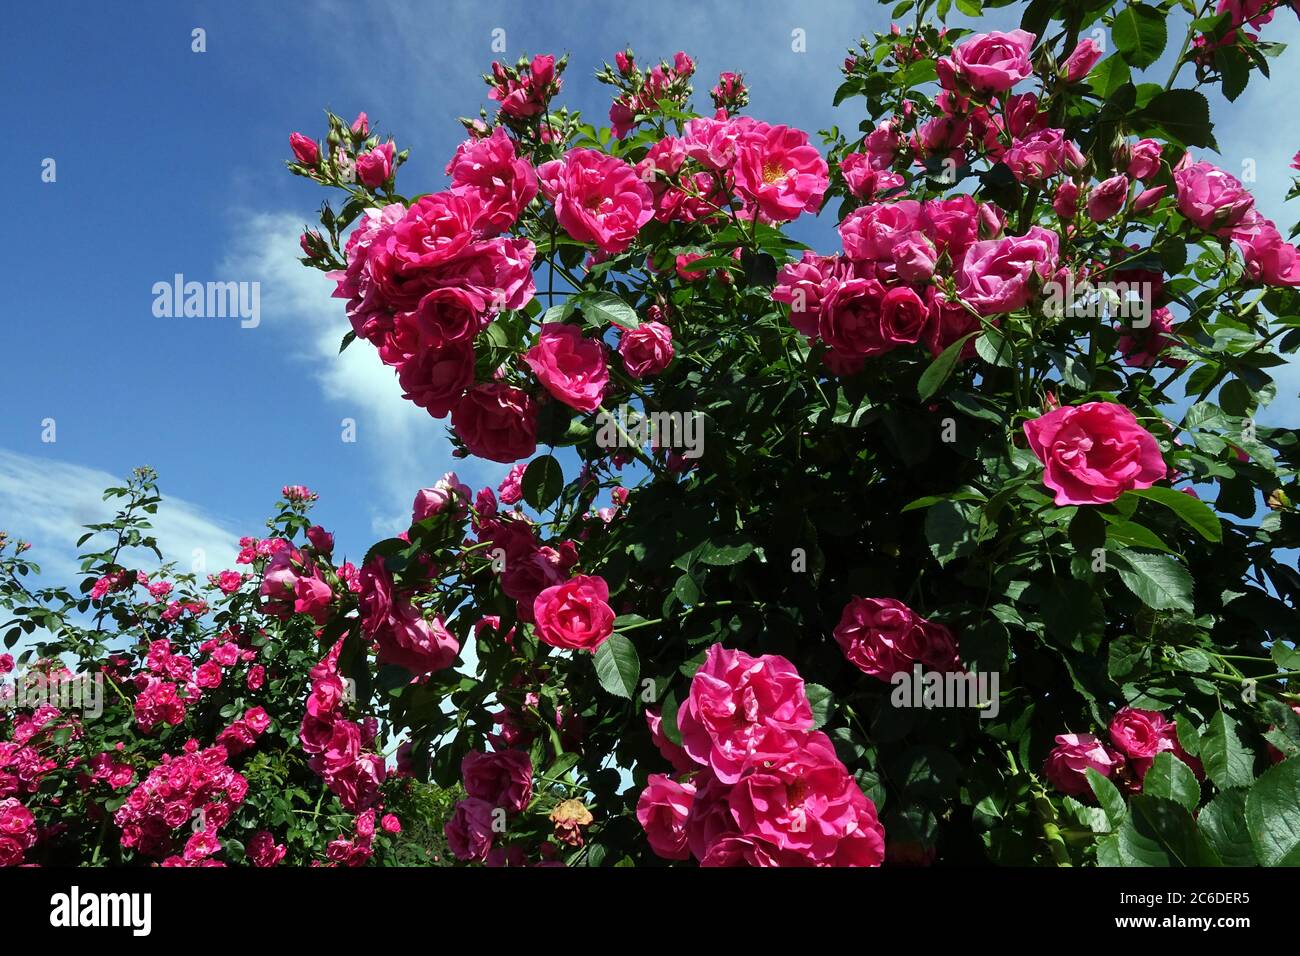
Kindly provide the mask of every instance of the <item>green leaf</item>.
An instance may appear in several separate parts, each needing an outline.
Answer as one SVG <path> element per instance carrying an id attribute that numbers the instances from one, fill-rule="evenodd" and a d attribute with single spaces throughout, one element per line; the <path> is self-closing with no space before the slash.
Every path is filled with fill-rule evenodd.
<path id="1" fill-rule="evenodd" d="M 544 455 L 535 459 L 527 466 L 521 481 L 521 489 L 525 501 L 537 510 L 542 511 L 549 507 L 560 495 L 563 489 L 563 473 L 559 462 L 552 455 Z"/>
<path id="2" fill-rule="evenodd" d="M 1190 573 L 1180 562 L 1168 555 L 1152 554 L 1123 550 L 1116 555 L 1122 563 L 1116 569 L 1127 587 L 1152 610 L 1164 610 L 1175 609 L 1193 613 L 1192 592 L 1193 583 Z"/>
<path id="3" fill-rule="evenodd" d="M 1194 866 L 1218 866 L 1222 862 L 1197 828 L 1190 813 L 1182 806 L 1172 801 L 1146 795 L 1136 795 L 1130 801 L 1130 815 L 1119 831 L 1119 853 L 1123 865 L 1151 867 Z"/>
<path id="4" fill-rule="evenodd" d="M 917 386 L 918 396 L 921 401 L 926 401 L 942 386 L 949 376 L 964 346 L 974 333 L 969 333 L 948 346 L 930 364 L 920 378 Z"/>
<path id="5" fill-rule="evenodd" d="M 1222 541 L 1222 526 L 1214 511 L 1205 503 L 1180 491 L 1162 487 L 1153 487 L 1145 489 L 1129 491 L 1126 494 L 1154 501 L 1170 509 L 1185 523 L 1207 540 L 1216 543 Z"/>
<path id="6" fill-rule="evenodd" d="M 1116 14 L 1112 27 L 1116 47 L 1128 63 L 1140 69 L 1150 66 L 1159 58 L 1167 43 L 1167 29 L 1165 15 L 1158 10 L 1145 4 L 1134 4 Z"/>
<path id="7" fill-rule="evenodd" d="M 1253 779 L 1253 761 L 1251 755 L 1243 746 L 1236 732 L 1234 719 L 1220 710 L 1212 718 L 1201 739 L 1200 756 L 1207 774 L 1220 790 L 1249 786 Z"/>
<path id="8" fill-rule="evenodd" d="M 1263 773 L 1250 789 L 1245 804 L 1245 820 L 1255 855 L 1262 866 L 1300 866 L 1300 760 L 1290 759 L 1276 765 Z"/>
<path id="9" fill-rule="evenodd" d="M 817 730 L 823 727 L 829 719 L 834 706 L 833 694 L 830 690 L 819 684 L 809 682 L 805 684 L 805 692 L 813 714 L 813 725 L 812 729 Z"/>
<path id="10" fill-rule="evenodd" d="M 598 680 L 603 688 L 615 696 L 631 699 L 636 687 L 640 672 L 639 656 L 632 642 L 621 634 L 615 633 L 599 645 L 594 656 L 594 661 Z"/>
<path id="11" fill-rule="evenodd" d="M 1121 794 L 1111 781 L 1089 766 L 1086 770 L 1086 775 L 1093 791 L 1106 815 L 1112 829 L 1117 829 L 1123 822 L 1127 815 L 1127 806 Z"/>
<path id="12" fill-rule="evenodd" d="M 1158 93 L 1139 114 L 1138 121 L 1160 129 L 1184 145 L 1206 148 L 1218 148 L 1212 132 L 1208 102 L 1202 94 L 1189 89 L 1174 89 Z"/>
<path id="13" fill-rule="evenodd" d="M 582 310 L 584 318 L 588 324 L 602 327 L 610 324 L 614 324 L 629 329 L 635 329 L 639 323 L 635 310 L 614 293 L 600 291 L 582 293 L 574 297 L 575 305 Z"/>
<path id="14" fill-rule="evenodd" d="M 1183 806 L 1190 812 L 1194 812 L 1200 800 L 1200 785 L 1191 769 L 1181 760 L 1168 752 L 1163 752 L 1156 755 L 1143 780 L 1143 793 L 1153 796 L 1172 800 Z"/>
<path id="15" fill-rule="evenodd" d="M 752 543 L 746 541 L 730 540 L 721 540 L 707 543 L 700 556 L 700 560 L 707 564 L 717 566 L 727 566 L 736 564 L 748 557 L 754 550 Z"/>
<path id="16" fill-rule="evenodd" d="M 1198 826 L 1226 866 L 1253 866 L 1257 864 L 1245 815 L 1247 802 L 1247 791 L 1241 787 L 1221 792 L 1202 809 L 1197 818 Z"/>

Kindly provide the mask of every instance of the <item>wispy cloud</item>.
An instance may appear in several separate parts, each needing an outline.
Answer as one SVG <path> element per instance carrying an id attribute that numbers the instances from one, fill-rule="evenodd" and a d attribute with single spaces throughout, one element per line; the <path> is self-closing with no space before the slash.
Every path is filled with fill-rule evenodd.
<path id="1" fill-rule="evenodd" d="M 111 520 L 118 502 L 102 500 L 103 489 L 124 484 L 124 477 L 92 468 L 0 449 L 0 525 L 13 536 L 33 543 L 32 557 L 41 567 L 49 582 L 75 588 L 81 577 L 75 544 L 87 524 Z M 183 499 L 166 496 L 152 520 L 154 534 L 165 557 L 176 562 L 181 570 L 211 573 L 234 566 L 239 531 L 231 529 L 234 525 Z M 160 564 L 151 551 L 135 551 L 129 563 L 150 572 Z"/>

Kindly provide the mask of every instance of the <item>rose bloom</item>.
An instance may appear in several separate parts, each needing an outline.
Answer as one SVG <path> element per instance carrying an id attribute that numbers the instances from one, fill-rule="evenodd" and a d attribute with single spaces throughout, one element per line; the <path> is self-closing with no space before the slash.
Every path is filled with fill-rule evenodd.
<path id="1" fill-rule="evenodd" d="M 1295 246 L 1285 241 L 1273 223 L 1262 219 L 1232 231 L 1232 237 L 1243 255 L 1246 273 L 1252 279 L 1266 285 L 1285 286 L 1300 286 L 1300 257 Z"/>
<path id="2" fill-rule="evenodd" d="M 936 670 L 959 670 L 955 639 L 946 627 L 926 620 L 898 600 L 891 598 L 862 598 L 855 595 L 845 607 L 833 635 L 848 661 L 864 673 L 889 682 L 895 673 L 910 671 L 915 662 Z"/>
<path id="3" fill-rule="evenodd" d="M 496 235 L 510 228 L 538 192 L 537 175 L 526 159 L 518 157 L 514 144 L 503 127 L 498 126 L 489 137 L 467 140 L 459 145 L 446 170 L 452 181 L 451 192 L 462 194 L 473 194 L 478 201 L 479 215 L 476 225 L 486 235 Z"/>
<path id="4" fill-rule="evenodd" d="M 602 253 L 610 255 L 625 251 L 636 237 L 640 229 L 654 215 L 654 199 L 649 187 L 626 162 L 593 149 L 573 149 L 561 159 L 542 164 L 537 171 L 542 193 L 554 204 L 556 217 L 561 227 L 578 242 L 594 243 Z"/>
<path id="5" fill-rule="evenodd" d="M 454 342 L 442 348 L 421 348 L 396 367 L 396 371 L 403 398 L 426 410 L 434 418 L 444 418 L 455 408 L 468 388 L 473 385 L 475 356 L 470 341 Z"/>
<path id="6" fill-rule="evenodd" d="M 1162 145 L 1153 139 L 1145 138 L 1137 141 L 1128 150 L 1129 160 L 1126 171 L 1131 178 L 1139 180 L 1145 180 L 1156 173 L 1160 167 L 1160 160 L 1162 152 Z"/>
<path id="7" fill-rule="evenodd" d="M 1075 82 L 1084 78 L 1092 69 L 1101 58 L 1104 52 L 1101 46 L 1092 38 L 1085 38 L 1079 42 L 1062 66 L 1062 74 L 1068 81 Z"/>
<path id="8" fill-rule="evenodd" d="M 954 48 L 952 55 L 941 60 L 951 72 L 973 90 L 985 93 L 1007 91 L 1033 73 L 1029 55 L 1036 38 L 1034 34 L 1019 29 L 1006 33 L 996 31 L 971 36 Z M 945 74 L 940 71 L 941 80 Z"/>
<path id="9" fill-rule="evenodd" d="M 528 805 L 532 795 L 532 765 L 528 754 L 517 750 L 505 750 L 491 753 L 471 751 L 463 758 L 461 768 L 462 781 L 468 796 L 484 800 L 492 805 L 513 812 L 521 811 Z"/>
<path id="10" fill-rule="evenodd" d="M 1140 785 L 1158 753 L 1169 752 L 1188 765 L 1199 778 L 1203 778 L 1204 772 L 1200 761 L 1186 753 L 1178 740 L 1176 725 L 1157 712 L 1130 707 L 1125 707 L 1117 711 L 1108 727 L 1112 744 L 1125 758 L 1125 766 L 1132 770 L 1133 778 L 1130 785 Z"/>
<path id="11" fill-rule="evenodd" d="M 1034 132 L 1024 138 L 1015 140 L 1011 148 L 1006 151 L 1003 161 L 1020 182 L 1039 183 L 1057 174 L 1063 167 L 1065 146 L 1064 130 L 1049 128 Z"/>
<path id="12" fill-rule="evenodd" d="M 392 176 L 395 147 L 392 141 L 388 141 L 361 155 L 356 158 L 356 176 L 366 188 L 374 189 L 385 183 Z"/>
<path id="13" fill-rule="evenodd" d="M 765 762 L 738 780 L 727 801 L 742 837 L 770 844 L 780 854 L 796 855 L 802 863 L 827 866 L 879 866 L 884 860 L 884 832 L 877 819 L 876 809 L 838 758 L 830 739 L 821 731 L 796 735 L 797 746 L 774 760 Z"/>
<path id="14" fill-rule="evenodd" d="M 459 651 L 459 644 L 456 638 L 447 631 L 441 618 L 426 619 L 421 611 L 407 600 L 395 604 L 387 619 L 376 633 L 378 646 L 377 659 L 381 662 L 401 666 L 417 676 L 444 669 L 454 663 Z"/>
<path id="15" fill-rule="evenodd" d="M 1057 746 L 1051 751 L 1044 765 L 1044 776 L 1060 792 L 1078 798 L 1088 798 L 1092 793 L 1091 786 L 1087 779 L 1086 770 L 1090 767 L 1108 778 L 1119 763 L 1102 742 L 1092 734 L 1062 734 L 1055 737 Z"/>
<path id="16" fill-rule="evenodd" d="M 536 343 L 523 358 L 542 384 L 556 399 L 582 412 L 592 412 L 600 406 L 609 380 L 605 357 L 606 347 L 598 340 L 585 338 L 576 326 L 560 323 L 547 323 L 542 326 Z"/>
<path id="17" fill-rule="evenodd" d="M 1089 218 L 1095 222 L 1103 222 L 1117 214 L 1123 207 L 1128 197 L 1130 184 L 1125 174 L 1119 174 L 1100 183 L 1091 190 L 1088 197 L 1086 208 Z"/>
<path id="18" fill-rule="evenodd" d="M 1173 176 L 1177 193 L 1177 206 L 1181 214 L 1199 228 L 1212 232 L 1230 230 L 1247 219 L 1254 210 L 1254 199 L 1235 177 L 1208 162 L 1196 162 L 1175 170 Z"/>
<path id="19" fill-rule="evenodd" d="M 1156 439 L 1142 427 L 1129 409 L 1114 403 L 1092 402 L 1077 406 L 1064 406 L 1023 424 L 1030 448 L 1044 465 L 1043 483 L 1054 492 L 1056 505 L 1106 504 L 1114 501 L 1126 491 L 1147 488 L 1166 477 L 1168 472 Z"/>
<path id="20" fill-rule="evenodd" d="M 690 856 L 687 841 L 686 824 L 690 814 L 696 787 L 691 782 L 679 783 L 665 774 L 651 774 L 638 800 L 636 815 L 644 830 L 651 849 L 662 858 L 672 860 L 687 860 Z"/>
<path id="21" fill-rule="evenodd" d="M 662 372 L 674 357 L 674 352 L 671 329 L 665 324 L 654 321 L 641 322 L 635 329 L 626 330 L 621 334 L 618 349 L 626 370 L 631 377 L 638 379 Z"/>
<path id="22" fill-rule="evenodd" d="M 257 832 L 248 842 L 246 856 L 248 862 L 257 867 L 264 868 L 276 866 L 283 860 L 287 852 L 286 846 L 282 844 L 275 844 L 273 835 L 268 831 L 263 830 Z"/>
<path id="23" fill-rule="evenodd" d="M 532 455 L 536 448 L 536 405 L 528 394 L 516 388 L 499 383 L 483 383 L 469 389 L 452 412 L 452 426 L 472 455 L 508 464 Z"/>
<path id="24" fill-rule="evenodd" d="M 897 202 L 874 204 L 860 207 L 844 219 L 838 227 L 846 255 L 852 260 L 892 262 L 894 247 L 898 240 L 916 230 L 922 211 L 921 203 L 913 200 L 902 200 Z"/>
<path id="25" fill-rule="evenodd" d="M 791 661 L 775 654 L 756 657 L 715 644 L 709 648 L 704 661 L 692 680 L 689 695 L 678 710 L 678 724 L 687 754 L 698 764 L 710 766 L 722 782 L 734 783 L 749 764 L 778 757 L 790 750 L 792 732 L 812 729 L 812 714 L 801 678 Z"/>
<path id="26" fill-rule="evenodd" d="M 494 839 L 493 824 L 494 807 L 485 800 L 469 797 L 457 803 L 453 815 L 444 827 L 444 833 L 449 847 L 457 859 L 464 861 L 483 861 L 491 848 Z"/>
<path id="27" fill-rule="evenodd" d="M 958 295 L 980 315 L 987 316 L 1011 312 L 1026 306 L 1034 294 L 1034 276 L 1044 282 L 1055 273 L 1058 260 L 1059 238 L 1056 233 L 1033 225 L 1024 236 L 979 241 L 969 247 L 957 272 L 956 289 Z"/>
<path id="28" fill-rule="evenodd" d="M 1179 340 L 1173 336 L 1173 316 L 1168 308 L 1158 307 L 1151 311 L 1150 327 L 1120 336 L 1116 347 L 1127 366 L 1137 368 L 1149 368 L 1159 361 L 1162 352 L 1170 346 L 1179 344 Z M 1178 368 L 1187 364 L 1184 360 L 1170 358 L 1163 361 L 1168 366 Z"/>
<path id="29" fill-rule="evenodd" d="M 791 127 L 758 124 L 738 140 L 734 174 L 737 191 L 772 222 L 786 222 L 795 219 L 803 212 L 816 213 L 828 186 L 828 166 L 818 150 L 809 144 L 807 134 Z"/>
<path id="30" fill-rule="evenodd" d="M 891 346 L 886 340 L 882 330 L 882 307 L 885 289 L 876 279 L 853 278 L 838 284 L 822 303 L 818 330 L 821 338 L 842 356 L 874 356 L 888 351 Z"/>
<path id="31" fill-rule="evenodd" d="M 790 322 L 793 327 L 809 338 L 816 338 L 820 335 L 818 325 L 822 302 L 849 274 L 849 263 L 838 256 L 820 256 L 810 250 L 805 250 L 800 260 L 780 267 L 772 295 L 773 300 L 790 305 Z"/>
<path id="32" fill-rule="evenodd" d="M 533 608 L 538 638 L 553 647 L 593 651 L 613 633 L 614 614 L 608 603 L 608 586 L 602 577 L 578 575 L 565 582 L 545 589 L 534 599 Z"/>
<path id="33" fill-rule="evenodd" d="M 455 472 L 447 472 L 432 487 L 423 489 L 417 492 L 412 507 L 412 525 L 430 517 L 445 512 L 449 512 L 461 519 L 467 514 L 472 493 L 470 488 L 459 480 Z"/>
<path id="34" fill-rule="evenodd" d="M 298 132 L 293 132 L 290 136 L 291 149 L 299 163 L 305 166 L 315 166 L 319 162 L 320 154 L 318 143 Z"/>
<path id="35" fill-rule="evenodd" d="M 857 198 L 864 201 L 871 201 L 877 194 L 905 185 L 901 176 L 888 170 L 877 169 L 873 164 L 872 154 L 858 153 L 850 153 L 841 160 L 840 169 L 846 185 L 851 193 Z"/>

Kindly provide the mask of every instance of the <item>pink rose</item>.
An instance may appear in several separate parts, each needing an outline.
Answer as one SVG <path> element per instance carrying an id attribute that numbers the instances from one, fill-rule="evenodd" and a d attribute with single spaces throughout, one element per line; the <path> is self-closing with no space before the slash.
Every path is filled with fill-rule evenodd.
<path id="1" fill-rule="evenodd" d="M 1079 42 L 1062 66 L 1062 74 L 1069 82 L 1076 82 L 1084 78 L 1102 57 L 1103 53 L 1102 47 L 1092 38 L 1085 38 Z"/>
<path id="2" fill-rule="evenodd" d="M 1300 259 L 1295 246 L 1285 241 L 1273 223 L 1260 217 L 1258 221 L 1234 230 L 1232 236 L 1244 259 L 1246 274 L 1252 279 L 1266 285 L 1283 286 L 1300 286 Z"/>
<path id="3" fill-rule="evenodd" d="M 1162 152 L 1162 145 L 1154 139 L 1145 138 L 1139 140 L 1130 147 L 1128 152 L 1129 158 L 1126 171 L 1129 176 L 1136 180 L 1145 180 L 1156 173 L 1160 167 L 1160 160 Z"/>
<path id="4" fill-rule="evenodd" d="M 473 194 L 477 201 L 479 210 L 478 227 L 487 235 L 496 235 L 510 228 L 539 191 L 537 176 L 528 161 L 517 156 L 515 145 L 502 126 L 498 126 L 489 137 L 465 140 L 459 147 L 445 170 L 451 177 L 453 193 Z"/>
<path id="5" fill-rule="evenodd" d="M 692 679 L 689 696 L 677 713 L 685 751 L 696 763 L 709 766 L 724 783 L 734 783 L 748 766 L 784 755 L 792 747 L 791 733 L 812 729 L 812 712 L 805 693 L 804 683 L 792 663 L 780 655 L 753 656 L 715 644 L 709 648 L 704 662 Z"/>
<path id="6" fill-rule="evenodd" d="M 498 496 L 502 504 L 511 505 L 515 504 L 522 500 L 522 476 L 527 467 L 526 463 L 521 462 L 514 465 L 499 485 L 497 491 Z"/>
<path id="7" fill-rule="evenodd" d="M 268 831 L 258 831 L 248 842 L 246 856 L 248 860 L 253 866 L 264 868 L 276 866 L 283 860 L 287 852 L 286 846 L 282 844 L 276 845 L 272 834 Z"/>
<path id="8" fill-rule="evenodd" d="M 601 252 L 610 255 L 624 251 L 633 243 L 641 227 L 654 215 L 654 199 L 649 187 L 626 162 L 593 149 L 573 149 L 561 159 L 543 164 L 537 171 L 542 192 L 554 205 L 556 217 L 561 227 L 574 239 L 595 244 Z"/>
<path id="9" fill-rule="evenodd" d="M 503 463 L 512 463 L 532 455 L 536 449 L 536 405 L 527 392 L 499 383 L 483 383 L 469 389 L 452 412 L 452 426 L 472 455 Z"/>
<path id="10" fill-rule="evenodd" d="M 459 641 L 445 629 L 441 616 L 428 620 L 422 612 L 408 601 L 404 600 L 395 604 L 387 619 L 377 631 L 376 638 L 378 645 L 377 660 L 399 666 L 418 676 L 444 669 L 454 663 L 459 651 Z"/>
<path id="11" fill-rule="evenodd" d="M 1049 128 L 1034 132 L 1023 138 L 1015 140 L 1011 148 L 1006 151 L 1003 161 L 1020 182 L 1039 183 L 1057 174 L 1064 164 L 1065 147 L 1064 130 Z"/>
<path id="12" fill-rule="evenodd" d="M 474 382 L 474 352 L 469 341 L 451 343 L 441 348 L 422 348 L 397 366 L 397 377 L 405 399 L 428 411 L 434 418 L 444 418 L 457 406 L 465 392 Z"/>
<path id="13" fill-rule="evenodd" d="M 651 774 L 638 800 L 636 815 L 644 830 L 651 849 L 661 858 L 672 860 L 684 860 L 690 857 L 687 841 L 686 826 L 695 793 L 695 787 L 691 782 L 679 783 L 664 774 Z"/>
<path id="14" fill-rule="evenodd" d="M 1199 228 L 1211 232 L 1223 232 L 1232 229 L 1243 222 L 1254 210 L 1254 199 L 1235 177 L 1207 162 L 1195 162 L 1174 170 L 1173 176 L 1177 193 L 1177 206 L 1182 215 Z"/>
<path id="15" fill-rule="evenodd" d="M 1092 402 L 1076 406 L 1064 406 L 1023 424 L 1030 448 L 1044 465 L 1043 483 L 1054 492 L 1056 505 L 1106 504 L 1115 501 L 1124 491 L 1147 488 L 1166 477 L 1168 471 L 1156 439 L 1142 427 L 1129 409 L 1114 403 Z"/>
<path id="16" fill-rule="evenodd" d="M 737 153 L 734 174 L 737 191 L 773 223 L 795 220 L 802 212 L 817 213 L 829 182 L 827 164 L 817 149 L 809 144 L 807 134 L 791 127 L 757 124 L 737 140 Z"/>
<path id="17" fill-rule="evenodd" d="M 635 329 L 623 331 L 619 341 L 618 351 L 630 376 L 637 379 L 662 372 L 674 357 L 674 353 L 671 328 L 662 323 L 653 321 L 641 322 Z"/>
<path id="18" fill-rule="evenodd" d="M 851 193 L 857 198 L 864 201 L 870 201 L 879 193 L 903 186 L 905 182 L 901 176 L 890 171 L 876 168 L 873 154 L 863 153 L 850 153 L 841 160 L 840 169 L 846 185 Z"/>
<path id="19" fill-rule="evenodd" d="M 1051 751 L 1044 765 L 1044 776 L 1060 792 L 1078 798 L 1087 798 L 1093 793 L 1086 775 L 1086 769 L 1091 768 L 1108 778 L 1119 763 L 1098 738 L 1090 734 L 1062 734 L 1055 737 L 1057 746 Z"/>
<path id="20" fill-rule="evenodd" d="M 463 518 L 467 515 L 472 494 L 471 489 L 457 478 L 455 472 L 447 472 L 434 486 L 418 491 L 413 502 L 411 523 L 415 524 L 435 515 L 449 511 L 454 517 Z"/>
<path id="21" fill-rule="evenodd" d="M 460 801 L 456 806 L 452 816 L 445 825 L 444 832 L 449 847 L 458 860 L 483 862 L 492 846 L 494 835 L 494 807 L 485 800 L 470 797 Z"/>
<path id="22" fill-rule="evenodd" d="M 547 323 L 542 326 L 536 343 L 524 356 L 525 361 L 545 388 L 556 398 L 565 404 L 580 411 L 591 412 L 600 407 L 609 380 L 605 357 L 606 348 L 600 340 L 585 338 L 577 326 L 560 323 Z"/>
<path id="23" fill-rule="evenodd" d="M 298 162 L 304 166 L 315 167 L 319 161 L 320 153 L 318 144 L 313 140 L 297 132 L 293 132 L 290 136 L 290 142 L 291 148 Z"/>
<path id="24" fill-rule="evenodd" d="M 1077 213 L 1080 190 L 1079 186 L 1072 181 L 1066 180 L 1059 185 L 1054 195 L 1052 205 L 1054 210 L 1062 220 L 1072 220 Z"/>
<path id="25" fill-rule="evenodd" d="M 956 290 L 959 296 L 979 314 L 987 316 L 1011 312 L 1025 307 L 1035 294 L 1037 281 L 1047 281 L 1054 273 L 1058 263 L 1059 238 L 1057 233 L 1032 225 L 1024 236 L 980 241 L 971 245 L 957 271 Z"/>
<path id="26" fill-rule="evenodd" d="M 1007 33 L 995 31 L 971 36 L 954 48 L 952 55 L 941 60 L 957 77 L 973 90 L 984 93 L 1007 91 L 1032 73 L 1029 53 L 1036 40 L 1036 35 L 1018 29 Z"/>
<path id="27" fill-rule="evenodd" d="M 879 203 L 860 207 L 844 219 L 838 227 L 846 255 L 853 260 L 892 262 L 894 248 L 898 240 L 916 230 L 922 211 L 921 203 L 913 200 L 902 200 L 897 202 Z"/>
<path id="28" fill-rule="evenodd" d="M 532 765 L 528 754 L 517 750 L 506 750 L 490 753 L 471 751 L 463 758 L 461 768 L 463 785 L 468 796 L 480 799 L 513 813 L 521 811 L 528 805 L 532 795 Z"/>
<path id="29" fill-rule="evenodd" d="M 357 178 L 368 188 L 374 189 L 384 184 L 392 176 L 395 147 L 392 140 L 377 146 L 372 150 L 357 156 L 355 165 Z"/>
<path id="30" fill-rule="evenodd" d="M 874 279 L 853 278 L 837 284 L 822 303 L 818 331 L 821 338 L 842 356 L 870 356 L 882 354 L 890 349 L 882 331 L 882 306 L 885 294 L 884 286 Z"/>
<path id="31" fill-rule="evenodd" d="M 1119 213 L 1127 201 L 1130 183 L 1124 174 L 1119 174 L 1100 183 L 1091 190 L 1088 197 L 1086 208 L 1089 218 L 1096 223 L 1104 222 Z"/>
<path id="32" fill-rule="evenodd" d="M 1113 745 L 1125 758 L 1125 765 L 1133 771 L 1133 783 L 1140 785 L 1158 753 L 1169 752 L 1187 764 L 1199 778 L 1203 778 L 1203 768 L 1200 761 L 1187 755 L 1178 739 L 1176 725 L 1157 712 L 1130 707 L 1125 707 L 1116 712 L 1109 727 L 1109 734 Z"/>
<path id="33" fill-rule="evenodd" d="M 864 673 L 887 682 L 897 673 L 910 671 L 914 663 L 943 672 L 960 670 L 955 638 L 947 628 L 924 619 L 901 602 L 891 598 L 863 598 L 854 596 L 844 609 L 833 634 L 847 660 Z"/>
<path id="34" fill-rule="evenodd" d="M 534 600 L 533 608 L 538 638 L 553 647 L 593 651 L 613 633 L 614 614 L 608 603 L 608 586 L 602 577 L 580 575 L 542 591 Z"/>
<path id="35" fill-rule="evenodd" d="M 795 855 L 802 863 L 827 866 L 879 866 L 884 860 L 884 832 L 877 819 L 875 806 L 864 794 L 838 758 L 830 739 L 821 731 L 795 735 L 798 745 L 740 778 L 727 800 L 742 837 L 771 845 L 778 855 Z"/>

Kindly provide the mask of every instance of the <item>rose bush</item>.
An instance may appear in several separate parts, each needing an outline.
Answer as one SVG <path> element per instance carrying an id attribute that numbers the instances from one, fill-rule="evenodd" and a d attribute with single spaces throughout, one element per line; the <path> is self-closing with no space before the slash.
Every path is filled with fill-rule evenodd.
<path id="1" fill-rule="evenodd" d="M 1282 3 L 1028 3 L 1016 28 L 977 33 L 941 26 L 952 3 L 904 0 L 893 11 L 911 25 L 861 40 L 844 62 L 837 102 L 859 104 L 859 131 L 826 130 L 819 150 L 804 131 L 747 116 L 744 78 L 723 72 L 706 115 L 690 108 L 696 63 L 685 52 L 644 70 L 626 49 L 596 75 L 615 92 L 605 129 L 558 105 L 568 61 L 541 54 L 485 75 L 496 110 L 468 119 L 442 191 L 404 195 L 407 151 L 331 113 L 323 142 L 293 133 L 291 171 L 347 195 L 302 237 L 303 263 L 330 278 L 351 328 L 395 373 L 397 393 L 449 423 L 456 452 L 514 466 L 498 488 L 469 489 L 452 474 L 417 495 L 409 529 L 338 565 L 331 536 L 306 518 L 311 493 L 291 486 L 267 538 L 245 542 L 243 574 L 141 576 L 121 549 L 152 544 L 140 521 L 157 503 L 148 475 L 110 493 L 127 499 L 112 547 L 86 555 L 81 593 L 26 588 L 23 553 L 5 556 L 3 602 L 29 676 L 69 666 L 101 676 L 114 693 L 94 722 L 60 707 L 13 712 L 0 745 L 0 862 L 404 863 L 446 845 L 456 860 L 494 865 L 696 863 L 707 866 L 853 866 L 954 862 L 1132 865 L 1293 863 L 1300 858 L 1297 600 L 1296 434 L 1257 420 L 1279 388 L 1271 372 L 1300 347 L 1297 254 L 1238 179 L 1217 165 L 1206 89 L 1234 100 L 1279 49 L 1260 34 Z M 783 227 L 812 214 L 837 219 L 838 250 L 809 250 Z M 1147 80 L 1180 10 L 1191 12 L 1167 82 Z"/>

